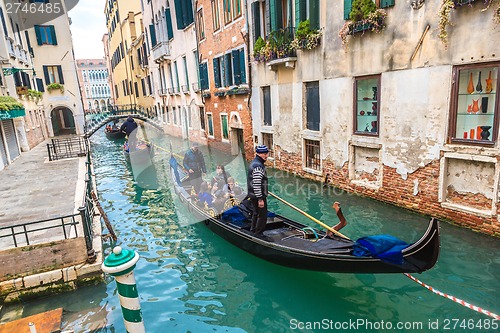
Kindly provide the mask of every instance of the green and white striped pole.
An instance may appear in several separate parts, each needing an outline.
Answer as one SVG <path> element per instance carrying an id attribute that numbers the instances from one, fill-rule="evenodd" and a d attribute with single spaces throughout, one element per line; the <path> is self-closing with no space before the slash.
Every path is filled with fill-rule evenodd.
<path id="1" fill-rule="evenodd" d="M 123 316 L 127 333 L 145 333 L 145 328 L 141 313 L 140 305 L 136 283 L 133 271 L 139 258 L 139 254 L 137 252 L 129 250 L 123 250 L 119 245 L 113 249 L 113 253 L 106 258 L 101 267 L 103 271 L 115 277 Z"/>

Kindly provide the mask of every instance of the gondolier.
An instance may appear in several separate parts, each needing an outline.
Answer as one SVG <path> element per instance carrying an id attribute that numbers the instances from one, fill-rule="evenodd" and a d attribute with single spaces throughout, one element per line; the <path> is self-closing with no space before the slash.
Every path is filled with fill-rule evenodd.
<path id="1" fill-rule="evenodd" d="M 260 145 L 256 147 L 256 156 L 249 166 L 247 178 L 248 197 L 249 197 L 253 205 L 253 209 L 251 227 L 250 231 L 254 232 L 256 235 L 264 237 L 263 233 L 266 227 L 267 217 L 267 207 L 268 185 L 268 181 L 265 166 L 264 164 L 269 155 L 269 151 L 266 145 Z"/>
<path id="2" fill-rule="evenodd" d="M 129 115 L 126 121 L 121 125 L 120 130 L 120 131 L 125 132 L 128 138 L 128 142 L 129 150 L 132 151 L 136 150 L 136 146 L 137 140 L 136 138 L 137 130 L 136 130 L 138 126 L 131 115 Z"/>
<path id="3" fill-rule="evenodd" d="M 206 168 L 204 158 L 202 154 L 199 150 L 199 146 L 197 142 L 193 142 L 190 150 L 186 151 L 183 161 L 183 167 L 187 170 L 190 184 L 198 194 L 202 180 L 202 173 L 205 174 L 206 172 Z"/>

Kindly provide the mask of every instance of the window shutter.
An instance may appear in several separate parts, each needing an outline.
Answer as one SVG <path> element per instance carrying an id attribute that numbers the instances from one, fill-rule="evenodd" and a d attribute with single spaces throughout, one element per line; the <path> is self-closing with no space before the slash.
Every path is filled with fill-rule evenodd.
<path id="1" fill-rule="evenodd" d="M 395 0 L 381 0 L 380 8 L 386 8 L 391 7 L 395 5 Z"/>
<path id="2" fill-rule="evenodd" d="M 34 26 L 37 42 L 38 45 L 42 45 L 42 41 L 40 29 L 40 26 L 36 25 Z"/>
<path id="3" fill-rule="evenodd" d="M 270 18 L 270 30 L 268 30 L 269 32 L 273 31 L 277 29 L 277 17 L 276 10 L 277 12 L 276 4 L 276 0 L 270 0 L 269 3 L 270 8 L 269 12 Z"/>
<path id="4" fill-rule="evenodd" d="M 206 79 L 204 73 L 204 64 L 200 64 L 199 66 L 200 80 L 200 88 L 201 90 L 205 90 Z"/>
<path id="5" fill-rule="evenodd" d="M 213 59 L 214 75 L 214 79 L 216 89 L 217 88 L 221 87 L 220 77 L 220 65 L 219 60 L 220 58 L 219 57 Z"/>
<path id="6" fill-rule="evenodd" d="M 237 85 L 241 84 L 240 62 L 239 55 L 240 54 L 239 50 L 233 50 L 231 53 L 232 60 L 232 64 L 234 76 L 234 84 Z"/>
<path id="7" fill-rule="evenodd" d="M 229 86 L 233 85 L 232 64 L 231 57 L 231 53 L 228 53 L 224 55 L 224 60 L 225 76 L 225 86 Z"/>
<path id="8" fill-rule="evenodd" d="M 168 40 L 172 39 L 174 37 L 173 32 L 171 15 L 170 8 L 167 8 L 165 11 L 166 24 L 167 28 L 167 34 Z"/>
<path id="9" fill-rule="evenodd" d="M 174 0 L 175 10 L 176 22 L 177 28 L 178 30 L 182 30 L 184 27 L 183 23 L 184 23 L 182 16 L 182 0 Z"/>
<path id="10" fill-rule="evenodd" d="M 261 34 L 261 29 L 260 24 L 261 26 L 260 17 L 260 2 L 254 2 L 251 4 L 252 10 L 253 23 L 252 27 L 253 33 L 253 38 L 254 42 L 256 41 Z"/>
<path id="11" fill-rule="evenodd" d="M 185 26 L 187 26 L 192 23 L 194 22 L 194 18 L 192 0 L 185 0 L 186 13 L 186 17 Z"/>
<path id="12" fill-rule="evenodd" d="M 344 0 L 344 20 L 349 20 L 350 13 L 352 9 L 352 0 Z"/>
<path id="13" fill-rule="evenodd" d="M 320 12 L 319 0 L 309 0 L 309 8 L 310 18 L 309 16 L 310 24 L 310 28 L 313 29 L 319 29 L 320 26 L 319 21 L 319 10 Z"/>
<path id="14" fill-rule="evenodd" d="M 245 53 L 244 49 L 240 49 L 239 56 L 240 64 L 241 82 L 243 84 L 247 83 L 246 78 L 246 70 L 245 57 Z"/>
<path id="15" fill-rule="evenodd" d="M 150 24 L 149 26 L 151 39 L 152 47 L 153 47 L 157 44 L 155 28 L 153 24 Z"/>
<path id="16" fill-rule="evenodd" d="M 51 83 L 50 80 L 49 73 L 48 75 L 48 70 L 47 66 L 43 66 L 43 70 L 45 79 L 45 82 L 47 85 Z"/>
<path id="17" fill-rule="evenodd" d="M 306 18 L 306 1 L 304 0 L 295 0 L 295 27 L 298 27 L 300 22 L 304 21 Z"/>
<path id="18" fill-rule="evenodd" d="M 37 90 L 40 92 L 45 92 L 44 87 L 42 79 L 38 78 L 36 78 L 36 82 Z"/>
<path id="19" fill-rule="evenodd" d="M 186 2 L 188 0 L 182 0 L 181 3 L 181 20 L 182 24 L 181 25 L 183 30 L 188 24 L 189 20 L 189 10 L 188 6 Z"/>
<path id="20" fill-rule="evenodd" d="M 55 30 L 54 26 L 50 26 L 50 31 L 52 39 L 52 44 L 50 45 L 57 45 L 57 40 L 55 32 Z"/>
<path id="21" fill-rule="evenodd" d="M 265 31 L 266 31 L 268 35 L 271 30 L 271 6 L 270 1 L 265 1 Z M 267 37 L 266 35 L 265 37 Z"/>
<path id="22" fill-rule="evenodd" d="M 8 36 L 8 32 L 7 27 L 5 20 L 4 13 L 2 8 L 0 8 L 0 17 L 1 19 L 4 32 L 4 36 Z"/>
<path id="23" fill-rule="evenodd" d="M 62 84 L 64 84 L 64 80 L 63 75 L 62 68 L 59 64 L 57 67 L 59 79 L 59 83 Z"/>

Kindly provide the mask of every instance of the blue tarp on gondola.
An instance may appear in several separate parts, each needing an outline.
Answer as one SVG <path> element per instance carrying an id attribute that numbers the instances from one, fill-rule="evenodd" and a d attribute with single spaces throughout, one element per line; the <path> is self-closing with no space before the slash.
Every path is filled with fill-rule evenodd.
<path id="1" fill-rule="evenodd" d="M 403 260 L 402 251 L 409 246 L 409 244 L 390 235 L 378 235 L 374 236 L 364 237 L 357 240 L 353 247 L 353 255 L 360 257 L 374 257 L 393 264 L 402 264 Z"/>

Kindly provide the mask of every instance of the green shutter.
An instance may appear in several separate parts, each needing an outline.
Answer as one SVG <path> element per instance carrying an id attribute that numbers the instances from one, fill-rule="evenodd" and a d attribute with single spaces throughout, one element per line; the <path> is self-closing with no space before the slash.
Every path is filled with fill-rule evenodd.
<path id="1" fill-rule="evenodd" d="M 221 87 L 220 76 L 220 68 L 219 59 L 221 58 L 215 58 L 213 59 L 214 75 L 214 79 L 215 87 L 217 88 Z"/>
<path id="2" fill-rule="evenodd" d="M 221 117 L 222 127 L 222 134 L 224 139 L 228 139 L 229 136 L 228 131 L 228 121 L 227 116 L 223 116 Z"/>
<path id="3" fill-rule="evenodd" d="M 391 7 L 395 5 L 395 0 L 381 0 L 381 2 L 380 7 L 382 8 L 386 8 Z"/>
<path id="4" fill-rule="evenodd" d="M 310 29 L 318 29 L 320 28 L 319 19 L 320 11 L 320 7 L 319 0 L 309 0 L 309 8 L 310 18 L 309 16 L 310 24 Z"/>
<path id="5" fill-rule="evenodd" d="M 44 74 L 45 82 L 47 85 L 51 83 L 53 82 L 50 82 L 50 78 L 48 72 L 48 68 L 47 66 L 43 66 L 43 70 Z"/>
<path id="6" fill-rule="evenodd" d="M 167 30 L 167 36 L 169 40 L 173 38 L 174 37 L 173 32 L 172 22 L 170 8 L 167 8 L 165 11 L 166 24 Z"/>
<path id="7" fill-rule="evenodd" d="M 237 85 L 241 84 L 241 74 L 239 54 L 240 54 L 239 50 L 232 50 L 231 54 L 232 60 L 232 67 L 234 75 L 234 84 Z"/>
<path id="8" fill-rule="evenodd" d="M 199 66 L 200 80 L 200 89 L 204 90 L 205 88 L 206 83 L 206 79 L 204 75 L 204 64 L 200 64 Z"/>
<path id="9" fill-rule="evenodd" d="M 203 75 L 205 79 L 205 88 L 203 89 L 209 89 L 209 83 L 208 66 L 208 62 L 207 62 L 203 64 Z"/>
<path id="10" fill-rule="evenodd" d="M 232 64 L 231 57 L 231 53 L 228 53 L 224 55 L 224 65 L 225 73 L 224 77 L 225 79 L 224 86 L 231 86 L 233 85 Z"/>
<path id="11" fill-rule="evenodd" d="M 276 23 L 275 30 L 282 29 L 283 27 L 283 15 L 281 3 L 281 0 L 274 0 L 275 4 L 275 21 Z"/>
<path id="12" fill-rule="evenodd" d="M 151 46 L 154 47 L 157 43 L 156 37 L 155 28 L 153 24 L 152 24 L 150 25 L 149 25 L 151 41 Z"/>
<path id="13" fill-rule="evenodd" d="M 192 3 L 192 0 L 185 0 L 186 13 L 186 17 L 185 26 L 187 26 L 192 23 L 194 22 L 194 16 L 193 11 L 194 11 Z"/>
<path id="14" fill-rule="evenodd" d="M 50 31 L 52 40 L 52 45 L 57 45 L 57 40 L 55 32 L 55 30 L 54 26 L 51 25 L 50 27 Z"/>
<path id="15" fill-rule="evenodd" d="M 64 80 L 62 68 L 59 64 L 57 67 L 59 79 L 59 83 L 62 84 L 64 84 Z"/>
<path id="16" fill-rule="evenodd" d="M 350 15 L 352 8 L 352 0 L 344 0 L 344 20 L 349 20 Z"/>
<path id="17" fill-rule="evenodd" d="M 269 12 L 270 18 L 270 31 L 268 32 L 271 32 L 278 29 L 277 28 L 278 23 L 277 20 L 277 15 L 276 10 L 277 12 L 276 0 L 270 0 L 269 3 L 270 8 Z"/>
<path id="18" fill-rule="evenodd" d="M 174 0 L 175 8 L 176 20 L 177 28 L 178 30 L 182 30 L 184 27 L 184 23 L 182 13 L 182 7 L 183 9 L 182 2 L 184 0 Z"/>
<path id="19" fill-rule="evenodd" d="M 295 27 L 298 27 L 300 22 L 306 20 L 306 0 L 295 0 Z"/>
<path id="20" fill-rule="evenodd" d="M 241 82 L 243 84 L 247 83 L 246 78 L 246 71 L 245 56 L 245 52 L 243 48 L 241 48 L 239 54 L 240 64 Z"/>
<path id="21" fill-rule="evenodd" d="M 37 42 L 38 45 L 42 45 L 42 40 L 41 36 L 40 27 L 39 25 L 35 25 L 34 27 L 36 36 Z"/>
<path id="22" fill-rule="evenodd" d="M 255 44 L 255 42 L 261 34 L 261 30 L 260 11 L 260 2 L 253 2 L 251 5 L 252 9 L 253 25 L 252 24 L 253 36 L 253 40 Z"/>
<path id="23" fill-rule="evenodd" d="M 271 8 L 270 1 L 265 1 L 265 13 L 264 11 L 265 17 L 265 31 L 269 34 L 270 31 L 272 31 L 271 28 L 271 17 L 270 12 L 271 14 Z M 263 36 L 266 37 L 268 36 Z"/>

